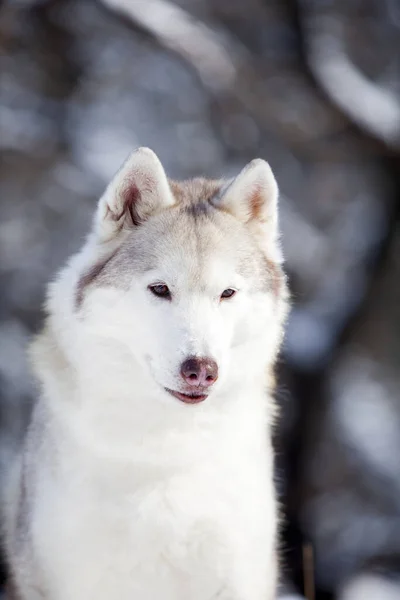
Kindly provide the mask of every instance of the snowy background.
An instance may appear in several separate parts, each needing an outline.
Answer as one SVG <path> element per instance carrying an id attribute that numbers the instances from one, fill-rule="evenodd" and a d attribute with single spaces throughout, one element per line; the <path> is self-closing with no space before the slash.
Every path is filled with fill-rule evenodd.
<path id="1" fill-rule="evenodd" d="M 299 591 L 316 586 L 319 598 L 345 598 L 345 583 L 359 573 L 380 573 L 392 586 L 400 577 L 400 4 L 395 0 L 160 0 L 16 0 L 0 3 L 0 378 L 0 462 L 7 467 L 7 449 L 24 428 L 32 397 L 32 385 L 24 356 L 26 341 L 41 325 L 44 288 L 49 278 L 81 241 L 100 192 L 130 150 L 141 144 L 154 148 L 172 177 L 233 175 L 255 156 L 269 160 L 280 184 L 283 239 L 294 302 L 280 368 L 279 400 L 282 416 L 277 436 L 279 487 L 286 514 L 283 558 L 287 580 Z M 384 600 L 370 585 L 363 600 Z M 315 565 L 302 556 L 312 546 Z"/>

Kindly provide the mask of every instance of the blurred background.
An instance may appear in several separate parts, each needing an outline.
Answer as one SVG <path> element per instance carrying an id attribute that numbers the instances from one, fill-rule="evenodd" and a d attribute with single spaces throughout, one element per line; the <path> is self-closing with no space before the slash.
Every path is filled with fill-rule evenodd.
<path id="1" fill-rule="evenodd" d="M 97 199 L 114 172 L 133 148 L 145 144 L 157 152 L 171 177 L 235 175 L 254 156 L 268 159 L 280 184 L 283 243 L 294 301 L 279 369 L 280 424 L 276 432 L 277 480 L 284 516 L 282 554 L 285 584 L 281 594 L 306 594 L 309 600 L 400 600 L 400 4 L 398 0 L 18 0 L 0 3 L 1 84 L 0 100 L 0 464 L 7 469 L 8 449 L 24 428 L 33 392 L 25 358 L 25 344 L 41 323 L 45 284 L 66 257 L 80 246 Z"/>

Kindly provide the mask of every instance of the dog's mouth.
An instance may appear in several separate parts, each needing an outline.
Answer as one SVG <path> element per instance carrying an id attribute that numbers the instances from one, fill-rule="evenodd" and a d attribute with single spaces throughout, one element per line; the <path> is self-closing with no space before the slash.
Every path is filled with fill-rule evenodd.
<path id="1" fill-rule="evenodd" d="M 195 404 L 205 401 L 209 394 L 205 394 L 198 391 L 194 391 L 189 393 L 184 393 L 165 388 L 166 391 L 173 396 L 183 402 L 187 404 Z"/>

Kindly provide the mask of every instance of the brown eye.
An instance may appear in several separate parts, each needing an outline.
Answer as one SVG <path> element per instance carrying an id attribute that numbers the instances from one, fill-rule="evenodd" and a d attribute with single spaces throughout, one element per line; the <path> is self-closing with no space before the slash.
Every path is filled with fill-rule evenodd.
<path id="1" fill-rule="evenodd" d="M 221 297 L 220 295 L 221 300 L 226 299 L 232 298 L 236 293 L 236 290 L 232 289 L 233 288 L 228 288 L 222 292 Z"/>
<path id="2" fill-rule="evenodd" d="M 154 284 L 156 285 L 151 285 L 149 286 L 149 290 L 156 296 L 165 299 L 171 299 L 171 294 L 169 289 L 167 285 L 163 284 Z"/>

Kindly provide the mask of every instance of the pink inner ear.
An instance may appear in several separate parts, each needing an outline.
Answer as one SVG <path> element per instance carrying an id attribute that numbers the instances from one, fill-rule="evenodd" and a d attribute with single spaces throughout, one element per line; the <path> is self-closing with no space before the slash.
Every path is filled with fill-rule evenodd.
<path id="1" fill-rule="evenodd" d="M 128 182 L 123 188 L 120 192 L 120 196 L 122 201 L 122 206 L 121 210 L 119 214 L 113 213 L 113 218 L 116 222 L 126 218 L 129 214 L 133 225 L 138 226 L 141 221 L 137 209 L 137 204 L 141 198 L 141 194 L 137 186 L 132 182 Z"/>
<path id="2" fill-rule="evenodd" d="M 264 220 L 263 210 L 263 206 L 265 201 L 265 198 L 263 193 L 262 186 L 258 185 L 254 185 L 254 186 L 250 193 L 249 202 L 251 218 L 259 220 Z"/>

